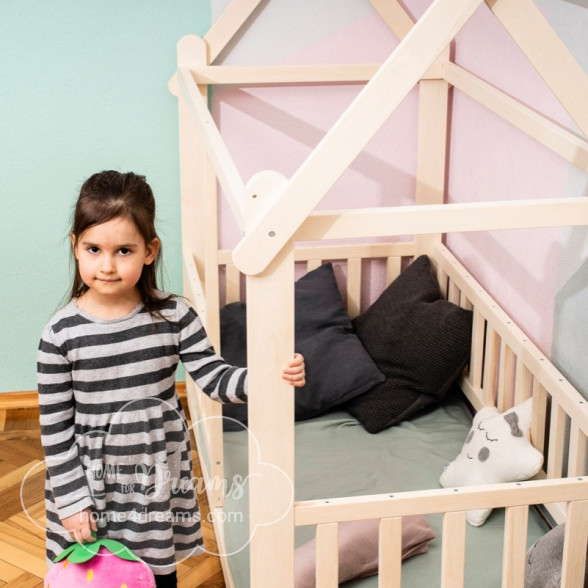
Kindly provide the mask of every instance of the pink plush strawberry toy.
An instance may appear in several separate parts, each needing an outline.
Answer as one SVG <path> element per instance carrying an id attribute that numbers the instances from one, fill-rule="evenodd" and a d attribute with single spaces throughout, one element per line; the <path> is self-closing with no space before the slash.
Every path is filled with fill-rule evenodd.
<path id="1" fill-rule="evenodd" d="M 44 583 L 45 588 L 110 588 L 155 588 L 156 584 L 151 569 L 130 550 L 120 542 L 108 539 L 100 539 L 93 543 L 85 544 L 73 544 L 55 558 L 55 563 L 46 575 Z"/>

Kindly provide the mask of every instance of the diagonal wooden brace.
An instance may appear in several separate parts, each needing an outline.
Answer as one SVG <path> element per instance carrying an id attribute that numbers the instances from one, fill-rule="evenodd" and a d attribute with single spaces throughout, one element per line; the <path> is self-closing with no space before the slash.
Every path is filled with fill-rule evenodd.
<path id="1" fill-rule="evenodd" d="M 432 4 L 360 93 L 293 176 L 281 195 L 262 218 L 253 226 L 247 228 L 247 234 L 235 249 L 233 255 L 234 263 L 246 274 L 254 275 L 263 271 L 278 252 L 288 241 L 309 214 L 417 83 L 481 3 L 481 0 L 437 0 Z"/>

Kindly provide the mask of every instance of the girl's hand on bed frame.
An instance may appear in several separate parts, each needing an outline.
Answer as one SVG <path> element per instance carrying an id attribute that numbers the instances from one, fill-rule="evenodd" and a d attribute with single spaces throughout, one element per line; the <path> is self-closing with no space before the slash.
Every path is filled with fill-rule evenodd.
<path id="1" fill-rule="evenodd" d="M 282 371 L 282 378 L 290 383 L 293 387 L 302 387 L 306 384 L 305 375 L 304 357 L 299 353 L 295 353 L 293 358 Z"/>

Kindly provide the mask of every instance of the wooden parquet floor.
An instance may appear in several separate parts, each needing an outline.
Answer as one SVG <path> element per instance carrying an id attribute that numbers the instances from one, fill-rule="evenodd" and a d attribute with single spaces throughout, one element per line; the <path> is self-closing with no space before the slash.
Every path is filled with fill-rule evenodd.
<path id="1" fill-rule="evenodd" d="M 47 570 L 45 560 L 45 544 L 44 481 L 45 471 L 36 409 L 0 410 L 0 588 L 38 588 L 43 586 L 43 578 Z M 179 588 L 225 588 L 220 562 L 215 556 L 204 554 L 184 561 L 178 567 Z M 208 551 L 216 553 L 216 544 L 213 530 L 209 524 L 203 522 L 203 536 Z M 208 503 L 204 494 L 199 499 L 203 521 L 208 513 Z M 195 477 L 200 475 L 198 459 L 194 451 Z"/>

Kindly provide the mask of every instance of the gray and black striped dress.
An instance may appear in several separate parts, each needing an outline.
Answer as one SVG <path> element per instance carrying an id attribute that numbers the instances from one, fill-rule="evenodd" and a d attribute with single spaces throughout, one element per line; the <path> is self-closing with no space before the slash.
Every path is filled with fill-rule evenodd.
<path id="1" fill-rule="evenodd" d="M 48 563 L 72 542 L 59 521 L 89 507 L 98 523 L 99 535 L 121 541 L 149 564 L 156 574 L 167 574 L 175 570 L 175 561 L 199 553 L 202 543 L 199 512 L 195 494 L 188 433 L 183 411 L 175 390 L 176 368 L 180 360 L 205 393 L 219 402 L 237 403 L 246 401 L 246 369 L 229 366 L 214 351 L 197 314 L 182 298 L 170 297 L 161 313 L 166 320 L 152 316 L 141 305 L 128 315 L 115 320 L 103 320 L 84 313 L 73 300 L 55 315 L 43 332 L 38 353 L 38 383 L 41 431 L 47 466 L 46 495 Z"/>

